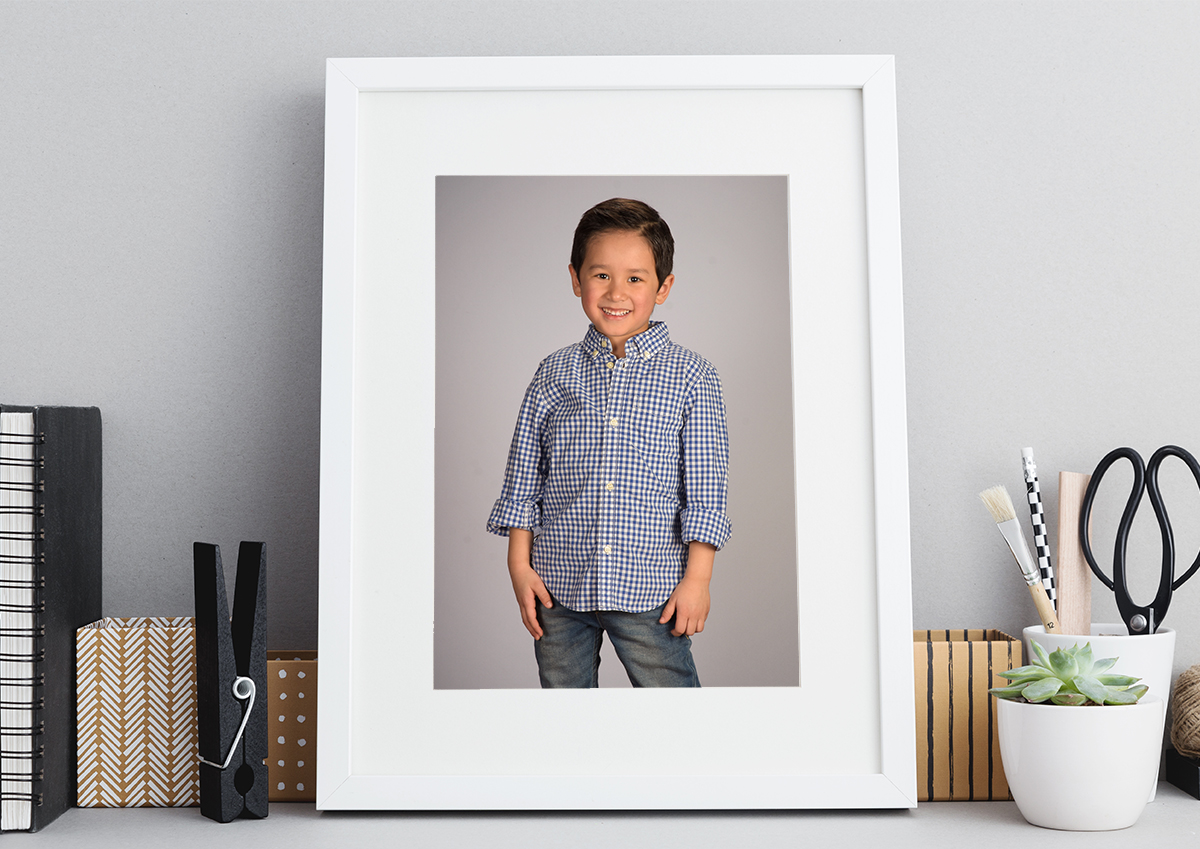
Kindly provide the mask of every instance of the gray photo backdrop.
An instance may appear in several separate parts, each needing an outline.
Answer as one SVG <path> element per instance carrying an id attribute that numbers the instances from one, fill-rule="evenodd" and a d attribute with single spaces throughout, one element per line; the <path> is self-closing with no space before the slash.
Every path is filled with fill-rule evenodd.
<path id="1" fill-rule="evenodd" d="M 499 492 L 520 400 L 538 364 L 548 353 L 582 339 L 589 324 L 570 286 L 568 268 L 573 231 L 583 211 L 614 196 L 639 198 L 657 209 L 670 226 L 676 242 L 674 290 L 653 316 L 667 323 L 673 340 L 711 360 L 722 376 L 731 439 L 730 512 L 734 535 L 715 560 L 711 613 L 704 632 L 694 639 L 694 653 L 704 686 L 798 686 L 799 672 L 787 202 L 787 181 L 783 176 L 591 177 L 446 176 L 437 180 L 437 222 L 435 536 L 435 689 L 537 688 L 538 680 L 531 638 L 522 625 L 506 568 L 507 539 L 485 532 L 486 519 Z M 629 686 L 624 670 L 606 642 L 600 669 L 600 686 Z"/>

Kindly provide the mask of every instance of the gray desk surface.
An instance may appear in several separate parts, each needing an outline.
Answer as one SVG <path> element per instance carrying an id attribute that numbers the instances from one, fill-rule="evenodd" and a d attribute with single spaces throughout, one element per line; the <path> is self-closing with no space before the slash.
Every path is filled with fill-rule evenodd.
<path id="1" fill-rule="evenodd" d="M 912 811 L 585 813 L 318 813 L 312 804 L 274 803 L 266 821 L 239 820 L 223 826 L 203 818 L 195 808 L 79 809 L 69 811 L 39 834 L 4 834 L 3 846 L 72 847 L 90 848 L 155 846 L 173 849 L 212 849 L 218 842 L 290 849 L 351 846 L 458 847 L 515 847 L 570 846 L 574 849 L 719 846 L 782 847 L 874 844 L 892 849 L 961 845 L 984 846 L 1030 845 L 1052 841 L 1057 846 L 1111 847 L 1152 844 L 1165 847 L 1195 845 L 1200 828 L 1200 802 L 1162 782 L 1155 801 L 1149 804 L 1137 824 L 1125 831 L 1093 833 L 1052 832 L 1027 825 L 1013 802 L 927 803 Z"/>

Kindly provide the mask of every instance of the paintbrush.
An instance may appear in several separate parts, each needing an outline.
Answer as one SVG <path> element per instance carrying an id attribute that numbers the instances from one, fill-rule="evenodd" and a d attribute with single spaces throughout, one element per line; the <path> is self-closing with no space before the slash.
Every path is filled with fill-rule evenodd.
<path id="1" fill-rule="evenodd" d="M 1052 604 L 1041 581 L 1040 571 L 1031 554 L 1022 529 L 1017 519 L 1013 503 L 1004 485 L 997 485 L 984 491 L 979 494 L 1008 545 L 1021 570 L 1023 578 L 1028 586 L 1046 633 L 1059 633 L 1061 629 Z"/>

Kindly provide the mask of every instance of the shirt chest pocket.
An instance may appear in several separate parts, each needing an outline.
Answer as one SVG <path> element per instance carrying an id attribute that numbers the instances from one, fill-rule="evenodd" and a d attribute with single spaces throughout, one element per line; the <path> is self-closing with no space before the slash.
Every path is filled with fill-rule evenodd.
<path id="1" fill-rule="evenodd" d="M 642 470 L 642 480 L 661 496 L 669 498 L 674 502 L 678 498 L 681 470 L 681 435 L 683 423 L 682 414 L 675 413 L 672 407 L 641 396 L 634 398 L 630 410 L 631 426 L 629 436 L 632 449 L 631 453 Z"/>
<path id="2" fill-rule="evenodd" d="M 672 460 L 677 458 L 682 427 L 682 415 L 669 404 L 656 403 L 654 399 L 638 394 L 631 401 L 631 421 L 635 435 L 641 445 L 659 454 L 666 452 Z"/>

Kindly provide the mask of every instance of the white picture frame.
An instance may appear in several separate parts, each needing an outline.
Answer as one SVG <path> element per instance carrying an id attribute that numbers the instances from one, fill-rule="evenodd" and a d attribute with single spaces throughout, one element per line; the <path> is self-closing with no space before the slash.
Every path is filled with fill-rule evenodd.
<path id="1" fill-rule="evenodd" d="M 322 398 L 317 808 L 325 810 L 896 808 L 916 805 L 906 423 L 894 61 L 888 56 L 621 57 L 330 59 L 327 72 Z M 434 179 L 443 174 L 581 174 L 787 174 L 791 183 L 792 330 L 796 439 L 800 686 L 682 690 L 434 690 L 432 674 L 433 591 Z M 633 134 L 638 145 L 613 143 Z"/>

